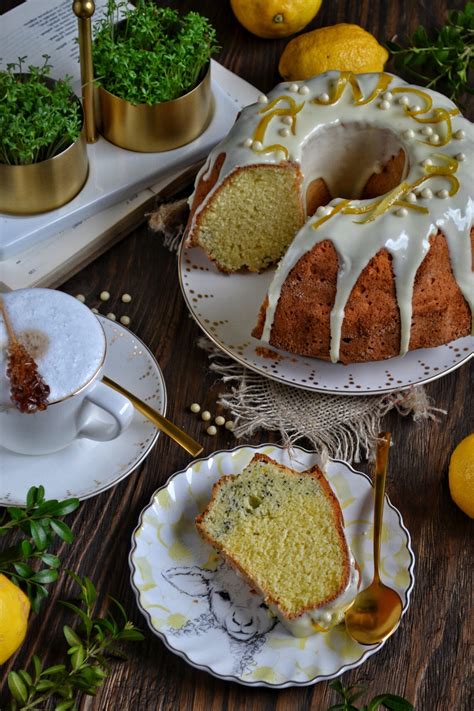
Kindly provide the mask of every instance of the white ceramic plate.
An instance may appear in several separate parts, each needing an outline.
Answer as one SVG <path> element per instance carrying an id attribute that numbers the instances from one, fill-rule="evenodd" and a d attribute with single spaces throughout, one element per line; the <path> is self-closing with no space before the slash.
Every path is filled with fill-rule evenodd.
<path id="1" fill-rule="evenodd" d="M 188 468 L 173 475 L 165 486 L 158 490 L 140 516 L 139 524 L 132 536 L 132 547 L 130 555 L 131 580 L 139 606 L 153 632 L 162 639 L 166 646 L 193 666 L 219 677 L 247 685 L 277 688 L 308 685 L 335 677 L 359 665 L 381 648 L 382 644 L 364 647 L 350 639 L 342 624 L 327 633 L 300 639 L 294 637 L 261 609 L 262 600 L 232 571 L 219 564 L 214 550 L 200 539 L 194 525 L 195 516 L 202 511 L 209 500 L 213 483 L 222 475 L 240 473 L 256 452 L 263 452 L 284 464 L 303 471 L 319 462 L 316 454 L 295 446 L 292 459 L 286 450 L 273 444 L 257 447 L 246 446 L 218 452 L 192 463 Z M 373 572 L 372 537 L 372 489 L 370 479 L 341 461 L 330 460 L 326 474 L 340 501 L 344 514 L 348 539 L 362 572 L 362 587 L 369 585 Z M 386 497 L 381 552 L 381 571 L 384 582 L 396 589 L 403 602 L 403 613 L 407 610 L 414 581 L 414 557 L 409 536 L 400 514 Z"/>
<path id="2" fill-rule="evenodd" d="M 80 438 L 61 451 L 51 454 L 39 456 L 24 456 L 0 448 L 0 505 L 24 505 L 28 489 L 32 486 L 42 484 L 45 488 L 47 498 L 65 499 L 71 497 L 77 497 L 82 500 L 103 492 L 129 475 L 144 459 L 155 444 L 159 432 L 141 413 L 135 412 L 131 425 L 117 439 L 107 442 L 98 442 Z M 162 373 L 153 355 L 138 337 L 126 328 L 102 316 L 98 316 L 104 328 L 107 339 L 107 354 L 104 373 L 163 414 L 166 410 L 166 390 Z"/>
<path id="3" fill-rule="evenodd" d="M 256 323 L 259 310 L 273 276 L 273 269 L 260 274 L 240 273 L 228 275 L 218 271 L 202 249 L 196 248 L 187 248 L 182 245 L 180 251 L 179 270 L 181 287 L 189 310 L 199 325 L 210 339 L 227 354 L 248 368 L 273 379 L 290 385 L 318 392 L 352 395 L 386 393 L 434 380 L 455 369 L 472 356 L 474 349 L 474 337 L 468 336 L 441 347 L 408 352 L 405 356 L 377 362 L 342 365 L 290 354 L 272 347 L 262 356 L 258 351 L 264 344 L 250 335 Z M 271 351 L 275 354 L 274 358 L 268 356 Z"/>

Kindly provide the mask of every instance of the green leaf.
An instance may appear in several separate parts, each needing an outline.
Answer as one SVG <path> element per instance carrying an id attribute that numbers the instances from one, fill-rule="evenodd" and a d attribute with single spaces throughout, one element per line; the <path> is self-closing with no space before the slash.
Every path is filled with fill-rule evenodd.
<path id="1" fill-rule="evenodd" d="M 45 584 L 51 583 L 56 581 L 58 577 L 58 573 L 57 570 L 51 569 L 43 569 L 34 574 L 30 579 L 30 580 L 38 583 Z"/>
<path id="2" fill-rule="evenodd" d="M 41 551 L 45 549 L 47 544 L 47 536 L 46 532 L 42 526 L 35 520 L 31 520 L 29 524 L 31 533 L 31 535 L 38 550 Z"/>
<path id="3" fill-rule="evenodd" d="M 369 705 L 369 711 L 374 711 L 380 706 L 384 706 L 391 711 L 414 711 L 413 705 L 405 699 L 399 696 L 391 694 L 383 694 L 375 697 L 374 698 Z"/>
<path id="4" fill-rule="evenodd" d="M 8 685 L 10 692 L 15 700 L 23 704 L 27 701 L 28 697 L 28 691 L 26 686 L 24 682 L 19 673 L 13 671 L 8 674 Z"/>
<path id="5" fill-rule="evenodd" d="M 64 624 L 63 629 L 63 633 L 67 641 L 70 646 L 78 645 L 78 646 L 82 645 L 82 640 L 72 628 Z"/>
<path id="6" fill-rule="evenodd" d="M 33 569 L 28 565 L 24 563 L 18 562 L 19 563 L 14 563 L 13 566 L 16 572 L 22 577 L 27 579 L 27 578 L 31 577 L 34 573 Z"/>
<path id="7" fill-rule="evenodd" d="M 41 556 L 41 560 L 47 565 L 51 568 L 55 569 L 59 567 L 61 563 L 61 562 L 58 556 L 52 554 L 46 553 Z"/>
<path id="8" fill-rule="evenodd" d="M 67 700 L 61 702 L 55 706 L 55 711 L 68 711 L 75 708 L 75 701 L 73 700 Z"/>
<path id="9" fill-rule="evenodd" d="M 73 539 L 73 535 L 70 528 L 63 522 L 56 519 L 51 519 L 50 525 L 54 532 L 63 540 L 68 543 L 72 543 Z"/>
<path id="10" fill-rule="evenodd" d="M 85 652 L 84 648 L 81 643 L 77 648 L 75 652 L 71 656 L 71 665 L 73 670 L 79 669 L 83 663 L 85 659 Z"/>
<path id="11" fill-rule="evenodd" d="M 80 500 L 76 498 L 72 498 L 61 502 L 58 502 L 57 506 L 54 512 L 54 515 L 59 516 L 64 516 L 76 510 L 80 505 Z"/>
<path id="12" fill-rule="evenodd" d="M 59 664 L 49 667 L 44 670 L 43 674 L 45 675 L 52 676 L 66 671 L 66 666 L 63 664 Z"/>

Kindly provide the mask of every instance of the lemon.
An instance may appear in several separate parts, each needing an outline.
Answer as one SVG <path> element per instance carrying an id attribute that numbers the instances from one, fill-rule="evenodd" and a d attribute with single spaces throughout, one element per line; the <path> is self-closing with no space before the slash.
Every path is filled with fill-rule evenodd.
<path id="1" fill-rule="evenodd" d="M 273 38 L 286 37 L 301 30 L 310 22 L 320 9 L 322 0 L 231 0 L 231 7 L 237 19 L 248 31 L 262 38 Z"/>
<path id="2" fill-rule="evenodd" d="M 284 80 L 303 80 L 330 70 L 349 71 L 354 73 L 379 72 L 383 70 L 384 65 L 388 58 L 388 51 L 377 42 L 376 38 L 358 25 L 342 23 L 318 29 L 303 34 L 290 41 L 282 53 L 279 64 L 279 71 Z"/>
<path id="3" fill-rule="evenodd" d="M 21 645 L 26 635 L 28 617 L 30 609 L 30 602 L 27 596 L 3 574 L 0 574 L 0 664 L 4 663 Z"/>
<path id="4" fill-rule="evenodd" d="M 456 447 L 451 456 L 449 467 L 449 485 L 451 496 L 455 503 L 470 517 L 474 519 L 474 432 L 462 440 Z"/>

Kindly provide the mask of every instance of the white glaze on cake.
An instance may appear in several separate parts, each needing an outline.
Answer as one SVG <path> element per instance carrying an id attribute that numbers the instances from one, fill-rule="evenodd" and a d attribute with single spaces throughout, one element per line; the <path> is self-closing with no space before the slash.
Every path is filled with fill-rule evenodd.
<path id="1" fill-rule="evenodd" d="M 188 234 L 192 235 L 198 217 L 226 178 L 239 168 L 261 164 L 277 164 L 286 160 L 298 165 L 303 174 L 302 199 L 304 204 L 307 186 L 316 177 L 323 177 L 332 195 L 342 195 L 350 190 L 350 200 L 334 199 L 328 205 L 333 208 L 333 216 L 312 217 L 298 233 L 279 265 L 268 294 L 269 300 L 262 340 L 269 342 L 275 311 L 282 286 L 291 270 L 303 255 L 321 241 L 330 238 L 338 254 L 339 266 L 336 300 L 331 314 L 331 361 L 338 361 L 345 305 L 363 269 L 382 248 L 391 254 L 401 321 L 401 355 L 409 349 L 413 285 L 417 270 L 429 250 L 429 237 L 440 229 L 446 237 L 454 276 L 472 312 L 474 308 L 474 285 L 470 239 L 470 230 L 474 220 L 474 126 L 460 115 L 452 101 L 437 92 L 411 85 L 390 74 L 352 75 L 348 73 L 329 72 L 303 82 L 278 84 L 268 95 L 268 104 L 258 103 L 245 108 L 227 137 L 212 151 L 196 180 L 208 178 L 218 156 L 225 154 L 218 181 L 195 211 Z M 406 153 L 405 170 L 400 188 L 376 199 L 360 200 L 358 196 L 369 177 L 401 149 Z M 359 146 L 349 163 L 343 160 L 363 133 L 363 155 Z M 290 134 L 282 136 L 281 129 L 290 126 Z M 348 210 L 360 210 L 361 214 L 342 212 Z"/>
<path id="2" fill-rule="evenodd" d="M 348 583 L 342 592 L 333 600 L 312 610 L 309 610 L 296 618 L 290 620 L 279 613 L 276 606 L 270 604 L 269 608 L 288 630 L 291 634 L 297 637 L 306 637 L 319 632 L 325 632 L 343 621 L 345 611 L 350 607 L 356 596 L 358 591 L 360 576 L 353 556 L 349 548 L 350 558 L 350 573 Z"/>

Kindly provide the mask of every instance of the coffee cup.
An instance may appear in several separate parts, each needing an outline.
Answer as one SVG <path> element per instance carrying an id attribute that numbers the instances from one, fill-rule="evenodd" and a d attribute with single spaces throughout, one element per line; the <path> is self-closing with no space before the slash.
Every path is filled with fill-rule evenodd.
<path id="1" fill-rule="evenodd" d="M 2 295 L 3 306 L 15 337 L 26 349 L 36 363 L 39 375 L 49 388 L 46 409 L 33 412 L 22 412 L 12 398 L 10 379 L 7 375 L 8 349 L 11 344 L 4 317 L 0 316 L 0 446 L 19 454 L 38 455 L 55 452 L 82 438 L 100 441 L 114 440 L 131 424 L 134 410 L 130 401 L 101 382 L 107 350 L 106 336 L 99 319 L 80 301 L 62 292 L 50 289 L 35 288 L 17 290 Z"/>

